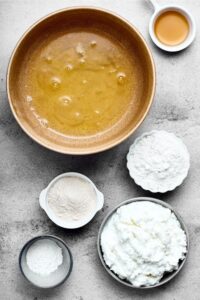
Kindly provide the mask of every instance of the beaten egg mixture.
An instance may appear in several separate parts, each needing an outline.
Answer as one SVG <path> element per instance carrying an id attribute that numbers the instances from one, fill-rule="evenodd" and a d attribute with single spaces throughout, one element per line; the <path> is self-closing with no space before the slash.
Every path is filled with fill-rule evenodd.
<path id="1" fill-rule="evenodd" d="M 130 105 L 134 105 L 132 94 L 134 87 L 134 70 L 126 51 L 121 44 L 107 37 L 97 33 L 87 32 L 69 32 L 55 37 L 51 36 L 38 45 L 31 55 L 25 71 L 26 75 L 22 80 L 24 80 L 25 91 L 24 98 L 32 113 L 41 125 L 61 134 L 72 136 L 81 136 L 92 135 L 107 130 L 113 126 L 122 118 Z"/>

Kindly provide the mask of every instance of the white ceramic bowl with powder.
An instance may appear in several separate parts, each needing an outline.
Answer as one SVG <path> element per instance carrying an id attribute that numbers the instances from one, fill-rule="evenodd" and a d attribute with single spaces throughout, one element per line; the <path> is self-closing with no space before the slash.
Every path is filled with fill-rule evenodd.
<path id="1" fill-rule="evenodd" d="M 172 133 L 162 130 L 153 130 L 153 131 L 145 133 L 138 137 L 130 147 L 127 157 L 127 166 L 130 176 L 134 179 L 135 183 L 142 187 L 144 190 L 148 190 L 154 193 L 164 193 L 172 190 L 179 186 L 188 175 L 190 164 L 190 155 L 183 141 Z"/>
<path id="2" fill-rule="evenodd" d="M 42 191 L 39 198 L 39 202 L 42 209 L 44 209 L 49 218 L 57 225 L 64 228 L 69 229 L 75 229 L 83 226 L 90 222 L 98 211 L 102 209 L 104 202 L 104 198 L 103 194 L 99 191 L 95 185 L 89 178 L 82 174 L 74 172 L 70 172 L 59 175 L 55 178 L 50 183 L 47 188 Z"/>

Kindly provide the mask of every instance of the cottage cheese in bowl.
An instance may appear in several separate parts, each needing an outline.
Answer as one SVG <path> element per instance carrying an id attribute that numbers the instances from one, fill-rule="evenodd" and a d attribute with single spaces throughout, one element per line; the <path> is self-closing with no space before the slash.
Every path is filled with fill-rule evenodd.
<path id="1" fill-rule="evenodd" d="M 118 278 L 126 281 L 135 287 L 150 287 L 158 284 L 166 273 L 174 271 L 178 269 L 181 261 L 185 259 L 187 251 L 187 239 L 186 234 L 172 210 L 159 204 L 149 201 L 134 201 L 119 207 L 108 219 L 104 224 L 100 237 L 100 243 L 103 259 L 106 265 Z"/>

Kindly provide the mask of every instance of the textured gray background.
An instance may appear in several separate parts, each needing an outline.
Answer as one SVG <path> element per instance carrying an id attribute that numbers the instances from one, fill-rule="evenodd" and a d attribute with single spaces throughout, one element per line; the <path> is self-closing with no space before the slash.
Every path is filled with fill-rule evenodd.
<path id="1" fill-rule="evenodd" d="M 181 53 L 172 55 L 165 54 L 154 47 L 149 38 L 147 31 L 148 22 L 152 12 L 151 6 L 143 0 L 129 0 L 125 1 L 117 0 L 70 1 L 42 0 L 0 0 L 0 86 L 1 90 L 0 107 L 0 249 L 0 300 L 43 300 L 48 299 L 71 300 L 102 300 L 106 299 L 121 300 L 139 299 L 172 300 L 200 300 L 200 188 L 199 184 L 200 166 L 200 142 L 199 138 L 200 126 L 199 112 L 200 108 L 200 86 L 199 82 L 200 64 L 199 31 L 195 43 L 187 50 Z M 154 103 L 148 116 L 137 132 L 121 145 L 107 152 L 95 155 L 82 157 L 74 157 L 57 154 L 45 149 L 34 142 L 22 132 L 12 115 L 8 105 L 6 93 L 6 70 L 10 54 L 17 41 L 24 31 L 35 21 L 46 14 L 60 8 L 79 4 L 94 5 L 110 9 L 121 14 L 136 25 L 146 38 L 154 55 L 157 72 L 157 89 Z M 151 195 L 137 187 L 129 177 L 126 167 L 125 157 L 130 145 L 138 135 L 145 131 L 154 129 L 163 129 L 171 131 L 181 137 L 186 144 L 191 154 L 191 168 L 189 176 L 183 185 L 173 192 L 156 196 L 171 204 L 182 215 L 189 229 L 191 246 L 189 258 L 183 270 L 172 282 L 156 290 L 140 292 L 120 286 L 106 274 L 99 261 L 96 249 L 96 243 L 97 233 L 101 222 L 106 214 L 117 204 L 126 199 L 136 196 Z M 38 205 L 38 196 L 40 192 L 56 175 L 69 171 L 79 171 L 90 177 L 105 195 L 105 204 L 104 208 L 89 225 L 80 230 L 72 231 L 62 230 L 50 222 Z M 18 266 L 18 257 L 20 249 L 27 240 L 37 235 L 50 233 L 57 235 L 65 240 L 71 249 L 74 257 L 74 269 L 69 279 L 62 287 L 49 291 L 41 291 L 29 285 L 21 275 Z M 200 0 L 177 0 L 176 3 L 186 5 L 196 18 L 197 28 L 200 29 Z M 157 0 L 164 4 L 169 1 Z"/>

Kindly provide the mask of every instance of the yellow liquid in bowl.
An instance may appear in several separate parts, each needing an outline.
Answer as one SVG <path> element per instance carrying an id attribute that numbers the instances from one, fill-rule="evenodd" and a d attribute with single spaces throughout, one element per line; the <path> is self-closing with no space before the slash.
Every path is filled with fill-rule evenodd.
<path id="1" fill-rule="evenodd" d="M 31 112 L 41 125 L 59 133 L 70 136 L 81 136 L 92 135 L 107 130 L 116 124 L 123 116 L 130 105 L 134 105 L 133 93 L 135 80 L 133 63 L 131 63 L 126 51 L 121 44 L 105 36 L 96 33 L 95 32 L 70 32 L 61 34 L 58 36 L 48 38 L 35 49 L 32 54 L 25 70 L 26 75 L 23 79 L 25 88 L 23 94 Z"/>
<path id="2" fill-rule="evenodd" d="M 155 28 L 154 26 L 155 33 L 157 37 L 162 43 L 170 46 L 174 46 L 179 44 L 183 42 L 187 37 L 189 32 L 189 24 L 185 16 L 184 16 L 180 13 L 176 11 L 167 11 L 163 13 L 157 18 L 157 19 L 155 23 Z"/>

